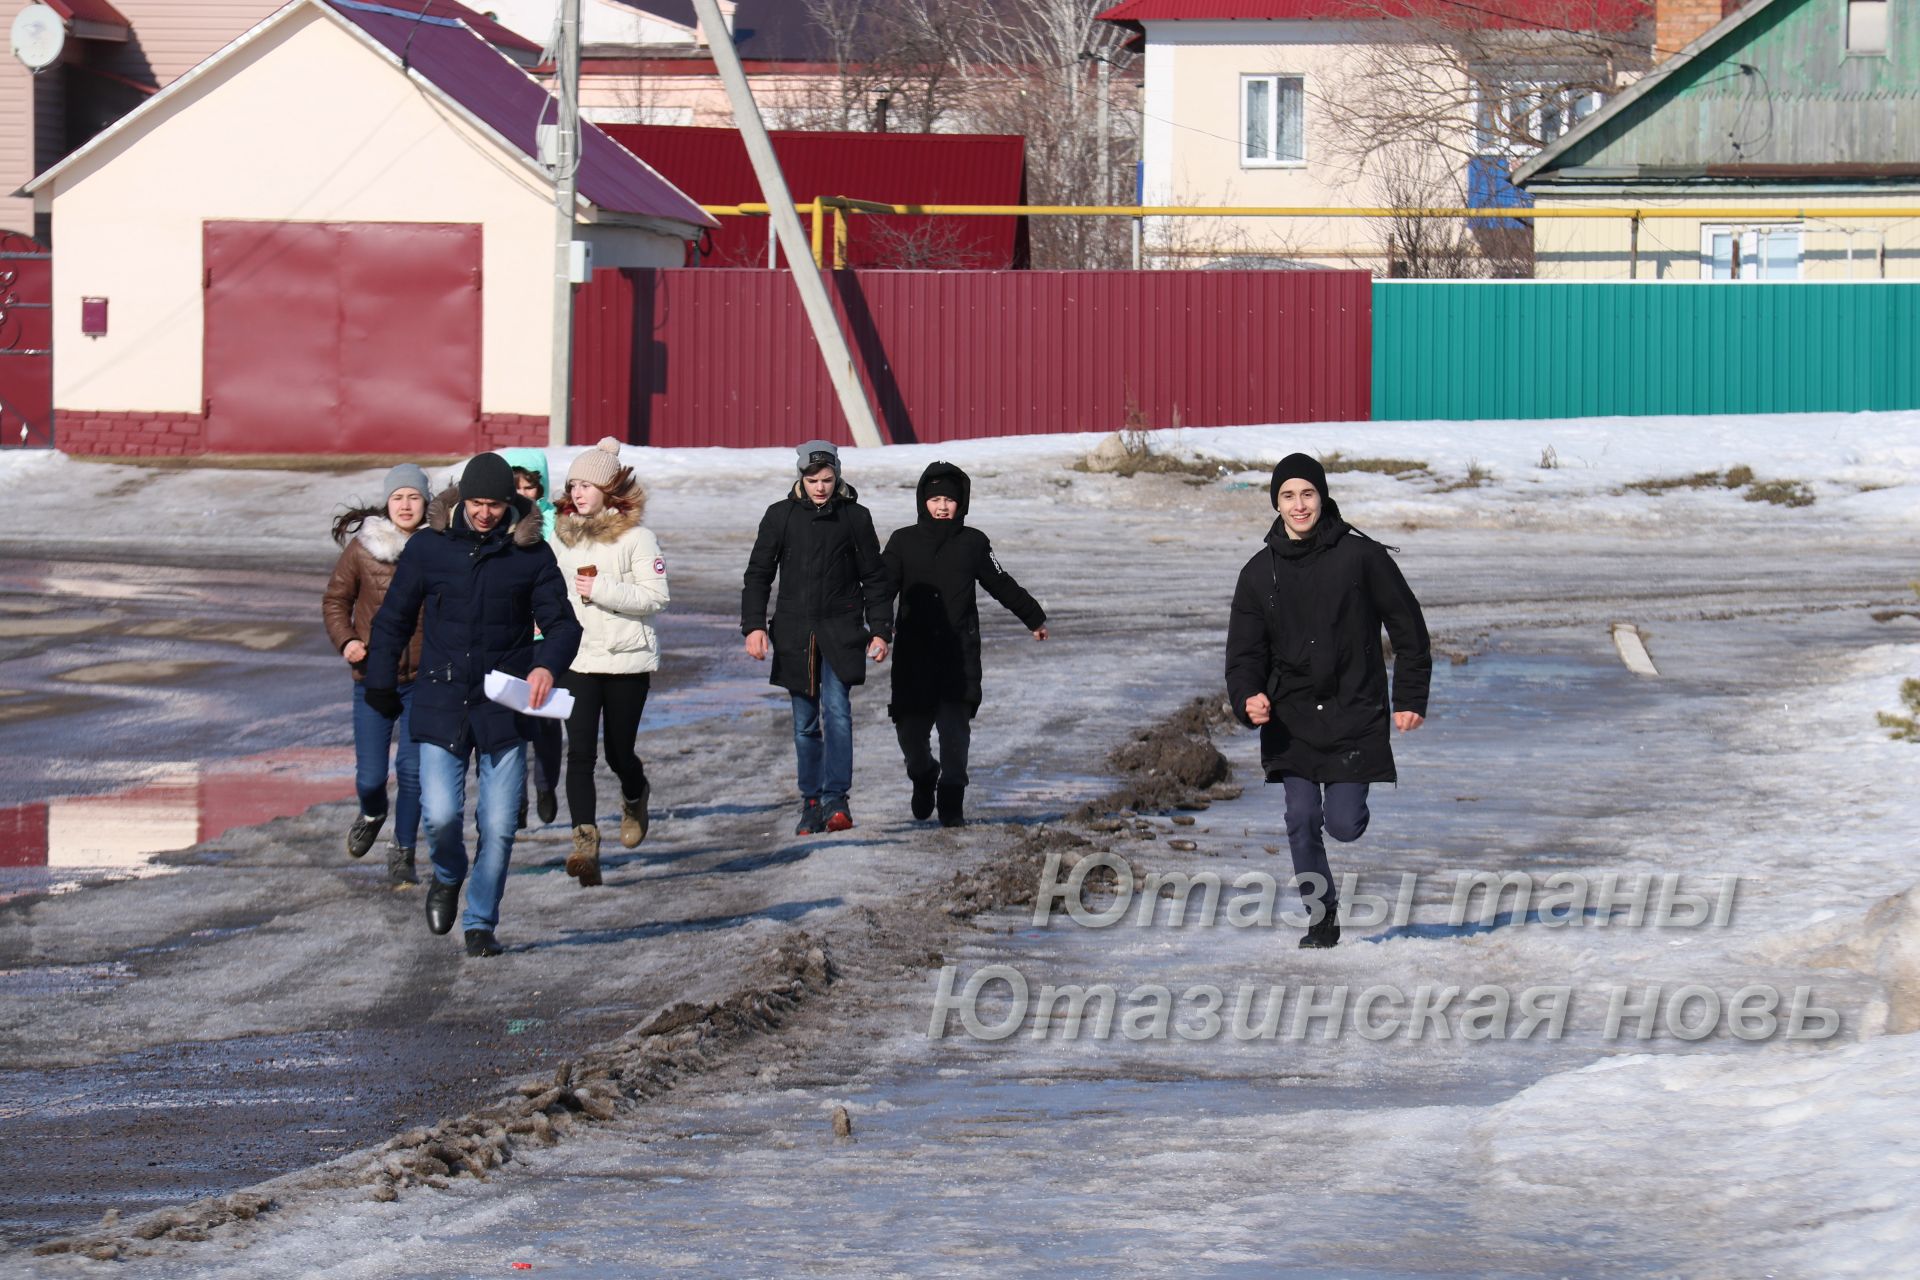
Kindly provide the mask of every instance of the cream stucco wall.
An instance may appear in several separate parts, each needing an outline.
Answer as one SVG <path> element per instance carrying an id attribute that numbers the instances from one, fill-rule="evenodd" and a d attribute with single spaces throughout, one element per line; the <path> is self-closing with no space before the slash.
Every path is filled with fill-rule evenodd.
<path id="1" fill-rule="evenodd" d="M 1372 182 L 1334 149 L 1331 124 L 1323 100 L 1356 75 L 1367 41 L 1380 39 L 1382 24 L 1294 21 L 1148 22 L 1143 147 L 1147 204 L 1370 208 L 1384 201 Z M 1222 255 L 1252 254 L 1277 255 L 1338 265 L 1378 265 L 1384 233 L 1382 224 L 1369 218 L 1151 219 L 1147 235 L 1148 252 L 1168 264 Z M 1300 75 L 1304 81 L 1304 162 L 1290 167 L 1245 162 L 1241 141 L 1243 75 Z"/>
<path id="2" fill-rule="evenodd" d="M 1884 279 L 1920 279 L 1920 190 L 1905 196 L 1824 192 L 1819 194 L 1753 195 L 1725 192 L 1693 197 L 1651 196 L 1629 192 L 1589 196 L 1569 196 L 1537 190 L 1537 208 L 1638 208 L 1778 210 L 1778 215 L 1730 218 L 1722 216 L 1642 219 L 1636 279 L 1699 280 L 1711 274 L 1702 257 L 1702 226 L 1799 224 L 1802 228 L 1801 280 L 1816 281 L 1882 278 L 1881 247 L 1885 246 Z M 1536 275 L 1543 279 L 1627 279 L 1631 257 L 1631 222 L 1625 218 L 1541 218 L 1536 229 Z M 1890 208 L 1887 218 L 1801 218 L 1800 210 L 1819 207 Z"/>
<path id="3" fill-rule="evenodd" d="M 485 413 L 544 415 L 548 408 L 553 217 L 550 186 L 317 9 L 301 8 L 136 120 L 39 192 L 53 212 L 59 251 L 54 257 L 55 406 L 62 410 L 196 412 L 202 405 L 202 223 L 209 220 L 456 222 L 483 226 L 482 408 Z M 680 265 L 682 242 L 639 230 L 599 231 L 620 241 L 622 257 L 643 257 L 655 245 L 655 265 Z M 110 299 L 110 332 L 100 339 L 80 335 L 80 298 L 98 295 Z"/>

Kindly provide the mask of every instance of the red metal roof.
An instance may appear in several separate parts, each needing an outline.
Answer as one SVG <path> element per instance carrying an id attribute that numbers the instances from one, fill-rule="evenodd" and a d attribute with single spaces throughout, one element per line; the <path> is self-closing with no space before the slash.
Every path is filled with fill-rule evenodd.
<path id="1" fill-rule="evenodd" d="M 1018 136 L 774 131 L 771 138 L 794 200 L 836 195 L 887 203 L 1024 204 L 1024 140 Z M 849 265 L 1005 268 L 1026 265 L 1026 219 L 1006 216 L 965 217 L 855 216 L 849 230 Z M 665 177 L 700 203 L 712 205 L 758 202 L 763 198 L 739 133 L 726 128 L 606 124 L 603 128 L 618 142 L 645 158 Z M 768 221 L 765 217 L 723 217 L 702 260 L 717 265 L 754 265 L 766 262 Z"/>
<path id="2" fill-rule="evenodd" d="M 130 29 L 129 21 L 107 0 L 46 0 L 47 5 L 65 20 L 72 21 L 76 20 Z"/>
<path id="3" fill-rule="evenodd" d="M 1098 15 L 1104 20 L 1118 22 L 1226 20 L 1314 20 L 1347 21 L 1402 19 L 1418 15 L 1471 27 L 1594 30 L 1625 30 L 1652 16 L 1652 0 L 1126 0 Z"/>
<path id="4" fill-rule="evenodd" d="M 538 158 L 537 127 L 542 120 L 553 121 L 557 109 L 550 95 L 507 58 L 453 17 L 423 16 L 357 0 L 324 0 L 334 11 L 378 42 L 529 158 Z M 583 122 L 578 187 L 580 196 L 601 209 L 669 220 L 703 228 L 718 225 L 673 185 L 590 123 Z"/>

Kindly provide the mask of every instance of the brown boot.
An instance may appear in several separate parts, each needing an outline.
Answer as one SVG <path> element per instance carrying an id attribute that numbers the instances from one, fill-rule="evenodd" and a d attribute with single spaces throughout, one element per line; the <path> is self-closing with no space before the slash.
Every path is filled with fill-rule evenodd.
<path id="1" fill-rule="evenodd" d="M 638 798 L 622 798 L 620 840 L 624 847 L 630 849 L 637 847 L 645 838 L 649 829 L 648 804 L 651 785 L 643 780 Z"/>
<path id="2" fill-rule="evenodd" d="M 599 835 L 596 825 L 582 824 L 573 827 L 573 846 L 564 866 L 567 874 L 577 879 L 583 888 L 602 885 L 599 861 Z"/>

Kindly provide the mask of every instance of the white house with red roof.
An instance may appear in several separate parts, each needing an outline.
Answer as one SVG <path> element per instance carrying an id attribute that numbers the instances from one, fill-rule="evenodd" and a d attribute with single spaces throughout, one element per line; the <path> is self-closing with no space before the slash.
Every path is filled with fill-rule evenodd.
<path id="1" fill-rule="evenodd" d="M 1647 0 L 1124 0 L 1100 15 L 1135 31 L 1143 47 L 1142 194 L 1145 204 L 1318 209 L 1523 202 L 1504 180 L 1515 138 L 1553 137 L 1599 105 L 1606 93 L 1587 91 L 1585 79 L 1608 91 L 1623 82 L 1614 67 L 1643 65 L 1652 25 Z M 1407 265 L 1392 238 L 1404 233 L 1391 219 L 1323 216 L 1150 219 L 1146 246 L 1154 265 L 1357 266 L 1395 274 Z M 1395 170 L 1394 142 L 1416 152 L 1425 170 L 1416 184 Z M 1573 92 L 1566 68 L 1529 64 L 1565 61 L 1569 45 L 1581 50 L 1583 87 Z M 1399 119 L 1367 109 L 1395 91 L 1409 102 Z M 1497 51 L 1496 65 L 1481 63 L 1466 49 Z M 1504 233 L 1518 224 L 1503 218 L 1494 229 Z"/>
<path id="2" fill-rule="evenodd" d="M 538 126 L 555 115 L 551 96 L 465 20 L 362 0 L 292 0 L 27 185 L 27 192 L 53 225 L 53 399 L 56 442 L 69 452 L 174 454 L 272 452 L 457 454 L 501 444 L 544 442 L 548 409 L 554 245 L 554 180 L 539 159 Z M 690 241 L 715 223 L 686 195 L 591 124 L 583 127 L 575 237 L 590 244 L 596 266 L 680 266 Z"/>

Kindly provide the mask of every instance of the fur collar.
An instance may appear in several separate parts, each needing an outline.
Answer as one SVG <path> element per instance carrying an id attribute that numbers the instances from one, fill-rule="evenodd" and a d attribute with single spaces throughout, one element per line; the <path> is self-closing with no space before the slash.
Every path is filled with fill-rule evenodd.
<path id="1" fill-rule="evenodd" d="M 555 524 L 555 536 L 569 548 L 583 543 L 614 543 L 639 524 L 639 512 L 621 512 L 609 507 L 589 517 L 572 514 L 559 515 Z"/>
<path id="2" fill-rule="evenodd" d="M 533 511 L 532 504 L 525 498 L 516 496 L 510 504 L 509 517 L 511 521 L 512 541 L 515 546 L 530 547 L 543 542 L 542 522 Z M 453 520 L 461 502 L 457 485 L 450 484 L 433 499 L 428 511 L 427 526 L 437 532 L 446 533 L 452 530 Z"/>
<path id="3" fill-rule="evenodd" d="M 397 560 L 410 535 L 401 533 L 388 517 L 370 516 L 362 524 L 355 538 L 376 561 L 392 564 Z"/>

